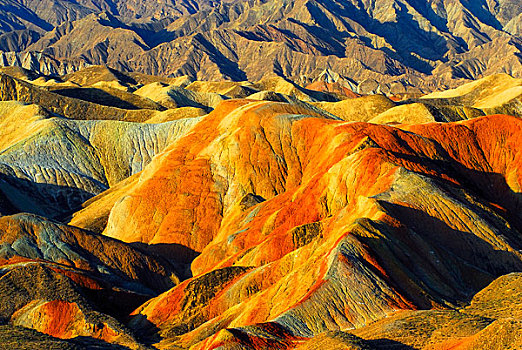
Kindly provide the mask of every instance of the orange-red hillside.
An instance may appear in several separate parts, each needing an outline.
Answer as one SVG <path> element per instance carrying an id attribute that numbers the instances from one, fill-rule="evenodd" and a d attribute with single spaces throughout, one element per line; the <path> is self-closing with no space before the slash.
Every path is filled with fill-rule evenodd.
<path id="1" fill-rule="evenodd" d="M 94 212 L 109 218 L 103 234 L 129 242 L 140 242 L 172 259 L 191 264 L 192 277 L 137 309 L 131 327 L 146 337 L 157 333 L 164 339 L 158 346 L 162 348 L 193 345 L 202 349 L 214 348 L 221 344 L 268 334 L 292 341 L 331 331 L 359 328 L 400 310 L 458 307 L 499 275 L 522 270 L 520 247 L 520 144 L 522 121 L 514 117 L 497 115 L 456 123 L 436 123 L 395 127 L 327 119 L 305 107 L 264 101 L 234 100 L 223 102 L 186 135 L 173 143 L 140 173 L 90 201 L 88 206 L 74 216 L 72 222 L 88 225 Z M 265 347 L 252 341 L 251 348 Z"/>

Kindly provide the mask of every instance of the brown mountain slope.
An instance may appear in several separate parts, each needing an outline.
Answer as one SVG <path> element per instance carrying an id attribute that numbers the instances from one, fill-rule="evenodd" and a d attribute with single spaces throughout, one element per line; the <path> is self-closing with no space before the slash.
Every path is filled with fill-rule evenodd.
<path id="1" fill-rule="evenodd" d="M 1 33 L 12 28 L 34 27 L 40 30 L 52 28 L 63 23 L 83 18 L 93 13 L 103 11 L 120 16 L 130 21 L 136 20 L 140 21 L 157 19 L 161 17 L 170 16 L 176 17 L 182 15 L 196 12 L 199 7 L 208 7 L 213 2 L 194 0 L 172 0 L 160 2 L 148 2 L 132 0 L 128 1 L 118 0 L 79 0 L 74 2 L 58 0 L 2 0 L 1 5 L 6 10 L 0 12 Z"/>
<path id="2" fill-rule="evenodd" d="M 111 120 L 134 121 L 144 121 L 154 116 L 154 110 L 137 111 L 134 109 L 124 109 L 96 104 L 89 103 L 86 101 L 54 93 L 21 80 L 16 79 L 2 73 L 0 76 L 0 100 L 5 101 L 14 100 L 25 103 L 36 104 L 46 109 L 50 112 L 72 119 L 89 120 L 95 119 L 100 120 L 107 119 Z"/>
<path id="3" fill-rule="evenodd" d="M 0 63 L 4 65 L 17 65 L 40 70 L 47 74 L 64 74 L 92 64 L 105 64 L 118 69 L 163 75 L 189 75 L 192 79 L 209 80 L 260 80 L 264 77 L 278 75 L 305 85 L 321 80 L 322 71 L 329 70 L 342 81 L 351 81 L 356 93 L 382 92 L 393 93 L 432 91 L 441 87 L 456 86 L 463 80 L 475 79 L 497 73 L 506 73 L 520 77 L 522 65 L 520 59 L 521 38 L 519 25 L 522 9 L 516 0 L 490 1 L 482 0 L 473 2 L 457 0 L 425 1 L 397 0 L 373 1 L 337 0 L 205 1 L 180 1 L 148 2 L 143 0 L 114 2 L 91 0 L 73 4 L 56 0 L 34 1 L 2 0 L 13 10 L 11 14 L 0 12 L 0 31 L 9 32 L 3 35 L 4 47 L 15 48 L 14 52 L 1 52 Z M 17 45 L 21 39 L 28 42 Z"/>

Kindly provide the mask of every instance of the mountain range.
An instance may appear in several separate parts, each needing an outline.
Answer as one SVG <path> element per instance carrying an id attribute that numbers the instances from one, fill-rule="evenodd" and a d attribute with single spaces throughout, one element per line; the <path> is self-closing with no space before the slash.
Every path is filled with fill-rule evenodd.
<path id="1" fill-rule="evenodd" d="M 146 1 L 90 0 L 71 1 L 56 0 L 0 0 L 0 66 L 20 66 L 48 75 L 63 75 L 91 65 L 107 65 L 118 70 L 173 77 L 187 75 L 193 79 L 210 80 L 257 81 L 267 77 L 280 76 L 303 86 L 318 82 L 338 83 L 356 93 L 381 93 L 428 92 L 455 87 L 467 81 L 498 73 L 506 73 L 516 77 L 522 77 L 521 30 L 522 6 L 518 0 L 332 0 L 284 0 L 214 1 L 192 0 Z"/>

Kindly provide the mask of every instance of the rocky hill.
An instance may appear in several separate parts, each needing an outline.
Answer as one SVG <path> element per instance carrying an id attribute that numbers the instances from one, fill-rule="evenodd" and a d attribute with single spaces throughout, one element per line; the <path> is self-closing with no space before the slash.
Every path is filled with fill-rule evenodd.
<path id="1" fill-rule="evenodd" d="M 167 76 L 187 75 L 194 79 L 213 80 L 257 81 L 269 76 L 280 76 L 304 86 L 311 84 L 335 83 L 353 93 L 386 92 L 397 93 L 441 90 L 496 73 L 505 73 L 522 78 L 521 47 L 522 6 L 518 0 L 431 0 L 427 1 L 411 0 L 359 1 L 351 0 L 279 0 L 263 1 L 215 0 L 124 1 L 86 0 L 72 2 L 61 0 L 30 1 L 2 0 L 0 4 L 0 65 L 9 66 L 15 65 L 53 75 L 63 75 L 91 65 L 104 64 L 120 70 Z"/>
<path id="2" fill-rule="evenodd" d="M 5 68 L 0 75 L 0 291 L 0 347 L 75 349 L 496 349 L 521 348 L 522 198 L 522 80 L 500 73 L 452 89 L 421 96 L 355 95 L 319 84 L 304 87 L 281 77 L 239 82 L 198 81 L 190 77 L 164 78 L 95 66 L 56 78 L 20 68 Z"/>

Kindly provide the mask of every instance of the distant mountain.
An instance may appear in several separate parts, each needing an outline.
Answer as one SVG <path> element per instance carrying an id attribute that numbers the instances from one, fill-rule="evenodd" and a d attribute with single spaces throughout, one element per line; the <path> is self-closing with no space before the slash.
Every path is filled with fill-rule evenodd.
<path id="1" fill-rule="evenodd" d="M 345 85 L 350 82 L 358 93 L 379 92 L 430 91 L 458 84 L 463 79 L 474 79 L 495 73 L 505 73 L 522 77 L 522 4 L 516 0 L 382 0 L 273 0 L 227 1 L 179 0 L 159 1 L 83 0 L 76 2 L 57 0 L 32 1 L 0 0 L 0 61 L 1 65 L 20 65 L 26 68 L 38 69 L 47 74 L 64 74 L 92 64 L 105 64 L 117 69 L 169 76 L 187 75 L 200 79 L 258 80 L 268 75 L 280 75 L 303 85 L 313 83 L 327 70 L 336 74 Z"/>
<path id="2" fill-rule="evenodd" d="M 2 9 L 0 18 L 6 25 L 1 28 L 3 32 L 9 31 L 8 22 L 15 29 L 25 29 L 24 25 L 31 23 L 34 27 L 48 30 L 65 22 L 69 22 L 80 19 L 91 13 L 98 13 L 106 11 L 116 16 L 120 16 L 129 21 L 142 19 L 147 21 L 158 20 L 169 17 L 178 17 L 183 15 L 196 13 L 200 10 L 214 5 L 218 1 L 196 0 L 170 0 L 151 2 L 153 1 L 131 0 L 79 0 L 75 1 L 57 0 L 1 0 L 0 5 Z"/>

